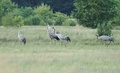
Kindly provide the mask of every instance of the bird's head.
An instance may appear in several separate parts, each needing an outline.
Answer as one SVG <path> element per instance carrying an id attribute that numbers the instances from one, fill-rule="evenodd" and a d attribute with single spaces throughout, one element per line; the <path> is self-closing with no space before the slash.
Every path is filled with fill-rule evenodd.
<path id="1" fill-rule="evenodd" d="M 55 30 L 55 27 L 52 27 L 53 30 L 54 28 L 54 33 L 59 34 L 59 32 Z"/>
<path id="2" fill-rule="evenodd" d="M 71 42 L 71 39 L 68 37 L 65 38 L 65 39 L 70 42 Z"/>

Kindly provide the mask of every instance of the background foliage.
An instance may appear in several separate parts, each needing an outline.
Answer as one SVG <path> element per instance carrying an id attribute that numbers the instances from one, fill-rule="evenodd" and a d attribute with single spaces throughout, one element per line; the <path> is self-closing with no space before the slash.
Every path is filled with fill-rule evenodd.
<path id="1" fill-rule="evenodd" d="M 99 23 L 101 25 L 106 24 L 110 22 L 112 22 L 109 24 L 114 24 L 119 25 L 120 21 L 120 1 L 118 0 L 83 0 L 66 0 L 68 1 L 62 0 L 23 0 L 1 0 L 0 5 L 0 25 L 5 25 L 14 26 L 18 24 L 23 25 L 46 25 L 46 23 L 49 23 L 51 25 L 68 25 L 73 26 L 77 25 L 76 20 L 76 19 L 80 22 L 78 23 L 86 27 L 90 27 L 94 28 L 98 27 Z M 16 23 L 14 20 L 17 18 L 15 17 L 20 17 L 22 20 Z M 6 20 L 10 21 L 11 22 L 6 22 Z M 71 20 L 74 19 L 75 21 Z M 12 17 L 7 17 L 10 16 Z M 72 14 L 71 12 L 72 10 Z"/>
<path id="2" fill-rule="evenodd" d="M 61 12 L 69 15 L 74 8 L 74 4 L 73 6 L 74 0 L 11 0 L 14 2 L 18 4 L 20 8 L 21 7 L 27 7 L 25 6 L 30 7 L 28 6 L 33 7 L 43 4 L 42 3 L 49 5 L 50 5 L 53 10 L 53 12 Z"/>
<path id="3" fill-rule="evenodd" d="M 100 29 L 97 30 L 99 31 L 98 34 L 101 35 L 111 35 L 111 30 L 110 32 L 111 28 L 108 26 L 112 26 L 111 25 L 107 23 L 111 22 L 115 22 L 113 21 L 114 19 L 117 15 L 117 8 L 116 10 L 117 6 L 117 1 L 113 0 L 98 0 L 100 1 L 96 0 L 75 0 L 75 4 L 74 2 L 75 7 L 75 11 L 73 12 L 73 16 L 78 19 L 79 23 L 83 25 L 83 26 L 95 28 L 99 25 L 99 27 L 97 28 L 100 28 Z M 102 28 L 101 29 L 100 27 L 104 27 Z"/>

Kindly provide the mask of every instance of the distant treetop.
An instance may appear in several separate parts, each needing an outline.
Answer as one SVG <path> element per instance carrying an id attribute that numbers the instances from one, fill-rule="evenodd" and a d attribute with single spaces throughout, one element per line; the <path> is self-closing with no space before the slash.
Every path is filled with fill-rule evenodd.
<path id="1" fill-rule="evenodd" d="M 50 5 L 54 12 L 61 12 L 66 14 L 69 15 L 74 8 L 74 4 L 73 6 L 74 0 L 11 0 L 14 2 L 18 4 L 20 8 L 21 7 L 29 6 L 34 7 L 40 5 L 42 3 Z"/>

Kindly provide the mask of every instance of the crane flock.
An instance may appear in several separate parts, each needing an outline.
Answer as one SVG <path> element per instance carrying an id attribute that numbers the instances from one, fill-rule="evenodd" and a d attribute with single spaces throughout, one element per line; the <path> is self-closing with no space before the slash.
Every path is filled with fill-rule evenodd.
<path id="1" fill-rule="evenodd" d="M 53 28 L 49 27 L 51 26 L 47 24 L 47 30 L 49 37 L 51 40 L 54 39 L 58 41 L 62 40 L 66 40 L 67 42 L 71 42 L 71 41 L 70 37 L 60 33 L 56 31 L 55 27 L 51 27 Z M 97 34 L 96 33 L 97 39 L 98 39 L 102 41 L 105 41 L 105 45 L 107 40 L 108 41 L 111 42 L 109 43 L 114 42 L 114 38 L 106 35 L 102 35 L 100 36 Z M 26 38 L 22 33 L 21 35 L 20 28 L 19 26 L 18 34 L 18 38 L 25 46 L 26 42 Z M 52 29 L 53 29 L 53 32 L 51 32 L 51 28 Z"/>

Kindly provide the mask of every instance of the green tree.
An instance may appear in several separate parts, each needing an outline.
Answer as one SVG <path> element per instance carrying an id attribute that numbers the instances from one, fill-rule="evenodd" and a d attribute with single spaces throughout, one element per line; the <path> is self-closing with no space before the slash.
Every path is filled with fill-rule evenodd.
<path id="1" fill-rule="evenodd" d="M 14 9 L 18 7 L 17 4 L 16 4 L 12 2 L 10 1 L 12 0 L 2 0 L 1 4 L 2 2 L 2 6 L 3 14 L 4 15 L 9 12 L 10 12 Z"/>
<path id="2" fill-rule="evenodd" d="M 12 26 L 23 25 L 23 17 L 19 15 L 20 16 L 15 15 L 14 12 L 9 12 L 4 16 L 2 18 L 2 24 L 5 26 Z"/>
<path id="3" fill-rule="evenodd" d="M 22 12 L 22 16 L 25 18 L 30 16 L 33 15 L 33 9 L 30 7 L 25 7 L 23 8 L 24 7 L 20 8 L 21 12 Z"/>
<path id="4" fill-rule="evenodd" d="M 56 12 L 54 15 L 55 25 L 62 25 L 62 24 L 65 20 L 69 18 L 66 14 L 60 12 Z"/>
<path id="5" fill-rule="evenodd" d="M 0 0 L 0 25 L 2 25 L 2 20 L 1 22 L 3 12 L 2 5 L 2 0 Z"/>
<path id="6" fill-rule="evenodd" d="M 35 13 L 33 14 L 39 16 L 40 20 L 46 22 L 47 24 L 49 19 L 52 19 L 53 15 L 53 12 L 50 7 L 51 6 L 49 6 L 45 4 L 41 4 L 41 5 L 35 8 L 34 8 L 33 12 Z"/>
<path id="7" fill-rule="evenodd" d="M 39 25 L 40 23 L 40 21 L 39 16 L 36 15 L 32 16 L 33 15 L 30 16 L 26 18 L 25 17 L 24 24 L 27 25 Z"/>
<path id="8" fill-rule="evenodd" d="M 77 21 L 74 19 L 66 19 L 62 24 L 62 25 L 71 26 L 76 26 L 77 25 Z"/>
<path id="9" fill-rule="evenodd" d="M 2 17 L 2 25 L 7 26 L 13 26 L 14 24 L 13 20 L 14 16 L 15 15 L 11 12 L 7 13 L 6 15 Z"/>
<path id="10" fill-rule="evenodd" d="M 17 8 L 17 5 L 14 3 L 10 1 L 12 0 L 0 0 L 0 25 L 2 25 L 2 22 L 5 22 L 1 20 L 3 19 L 1 18 L 5 19 L 3 18 L 7 13 L 11 12 L 14 8 Z M 9 18 L 10 18 L 10 17 L 9 16 Z"/>
<path id="11" fill-rule="evenodd" d="M 74 0 L 11 0 L 14 2 L 18 4 L 20 8 L 21 7 L 26 7 L 31 6 L 29 7 L 34 7 L 38 5 L 41 5 L 43 3 L 49 5 L 50 5 L 53 10 L 53 12 L 61 12 L 69 15 L 74 8 L 73 4 L 74 2 Z"/>
<path id="12" fill-rule="evenodd" d="M 120 25 L 120 0 L 115 0 L 117 3 L 117 8 L 116 6 L 117 11 L 117 15 L 115 19 L 114 20 L 114 24 L 119 25 Z"/>
<path id="13" fill-rule="evenodd" d="M 113 19 L 116 15 L 117 14 L 116 9 L 117 4 L 115 0 L 75 0 L 75 4 L 74 2 L 75 7 L 75 11 L 73 12 L 73 16 L 78 19 L 79 23 L 83 25 L 83 26 L 95 28 L 98 26 L 98 23 L 101 27 L 103 24 L 107 24 L 103 27 L 107 27 L 108 22 L 113 20 Z M 104 33 L 100 34 L 98 35 L 103 35 Z"/>
<path id="14" fill-rule="evenodd" d="M 16 25 L 20 26 L 24 25 L 23 17 L 19 15 L 20 16 L 14 16 L 13 19 L 14 25 Z"/>

